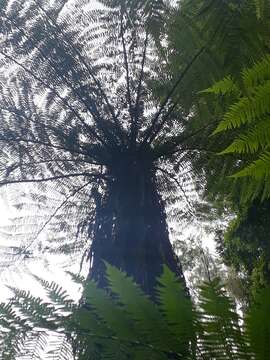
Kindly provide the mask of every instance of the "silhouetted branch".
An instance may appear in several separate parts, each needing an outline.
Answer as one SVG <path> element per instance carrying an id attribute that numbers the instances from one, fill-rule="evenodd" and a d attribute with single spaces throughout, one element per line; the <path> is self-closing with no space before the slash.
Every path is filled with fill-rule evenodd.
<path id="1" fill-rule="evenodd" d="M 10 180 L 6 180 L 0 181 L 0 186 L 13 184 L 24 183 L 39 183 L 51 181 L 73 177 L 79 177 L 83 176 L 86 177 L 101 178 L 105 180 L 107 180 L 107 178 L 105 175 L 99 174 L 93 174 L 85 172 L 81 173 L 78 173 L 62 175 L 45 178 L 33 179 L 24 179 Z"/>
<path id="2" fill-rule="evenodd" d="M 124 35 L 124 26 L 123 22 L 124 8 L 123 10 L 124 5 L 121 6 L 120 26 L 120 35 L 122 44 L 124 61 L 124 66 L 126 74 L 127 95 L 127 97 L 129 108 L 129 112 L 131 117 L 131 121 L 132 123 L 133 115 L 132 102 L 131 95 L 130 84 L 130 80 L 129 67 L 128 58 L 125 40 Z"/>
<path id="3" fill-rule="evenodd" d="M 181 134 L 176 136 L 170 137 L 169 140 L 161 144 L 155 146 L 153 151 L 155 160 L 156 159 L 162 157 L 168 157 L 180 151 L 197 150 L 207 151 L 211 152 L 210 150 L 199 148 L 200 147 L 194 148 L 187 148 L 183 147 L 186 141 L 193 137 L 202 133 L 202 131 L 203 131 L 217 123 L 219 122 L 215 118 L 215 120 L 208 123 L 198 129 L 190 134 L 185 135 Z M 180 144 L 182 147 L 180 148 L 179 149 Z"/>
<path id="4" fill-rule="evenodd" d="M 182 72 L 172 88 L 168 93 L 166 97 L 162 103 L 158 111 L 154 117 L 152 121 L 151 125 L 146 132 L 145 138 L 144 139 L 142 145 L 145 145 L 148 141 L 148 139 L 151 143 L 153 140 L 162 128 L 167 119 L 167 116 L 165 116 L 159 125 L 157 124 L 160 116 L 170 100 L 173 95 L 175 91 L 178 87 L 187 73 L 190 69 L 199 56 L 205 51 L 205 46 L 204 46 L 199 49 L 186 66 Z M 155 125 L 158 125 L 157 129 L 155 130 Z M 175 108 L 176 103 L 173 107 Z"/>
<path id="5" fill-rule="evenodd" d="M 94 155 L 90 153 L 86 152 L 82 152 L 78 150 L 72 149 L 73 150 L 63 147 L 64 146 L 55 145 L 50 143 L 46 143 L 39 140 L 33 139 L 27 139 L 19 137 L 14 138 L 8 137 L 1 137 L 0 135 L 0 141 L 9 143 L 10 142 L 22 142 L 28 144 L 28 143 L 42 146 L 46 147 L 50 147 L 55 149 L 65 151 L 73 154 L 77 154 L 82 155 L 88 157 L 88 156 L 91 157 L 91 155 L 94 159 Z"/>
<path id="6" fill-rule="evenodd" d="M 136 142 L 138 131 L 139 114 L 140 102 L 141 95 L 143 76 L 144 78 L 144 70 L 147 52 L 147 47 L 148 43 L 149 33 L 150 32 L 146 31 L 146 35 L 144 45 L 143 55 L 142 59 L 140 75 L 137 89 L 135 106 L 134 113 L 134 120 L 132 126 L 133 124 L 131 131 L 131 144 L 137 143 Z"/>

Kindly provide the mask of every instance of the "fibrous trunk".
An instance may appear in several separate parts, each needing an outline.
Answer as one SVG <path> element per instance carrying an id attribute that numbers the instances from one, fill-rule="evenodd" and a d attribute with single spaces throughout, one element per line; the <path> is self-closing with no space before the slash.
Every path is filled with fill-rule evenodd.
<path id="1" fill-rule="evenodd" d="M 97 199 L 96 220 L 93 243 L 91 248 L 92 262 L 88 278 L 94 279 L 102 287 L 106 285 L 104 260 L 126 272 L 135 279 L 137 283 L 141 285 L 145 292 L 153 294 L 157 276 L 162 273 L 162 265 L 166 264 L 183 282 L 184 279 L 180 264 L 172 248 L 169 238 L 163 201 L 157 189 L 157 183 L 154 171 L 144 159 L 132 159 L 128 158 L 111 169 L 112 181 L 108 185 L 106 192 Z"/>

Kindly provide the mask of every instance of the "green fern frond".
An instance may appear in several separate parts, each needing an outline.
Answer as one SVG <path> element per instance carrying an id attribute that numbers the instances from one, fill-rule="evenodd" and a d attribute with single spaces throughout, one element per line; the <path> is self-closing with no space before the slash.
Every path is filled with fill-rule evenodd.
<path id="1" fill-rule="evenodd" d="M 240 171 L 233 175 L 230 176 L 236 178 L 247 176 L 253 177 L 258 180 L 260 180 L 264 178 L 265 177 L 269 177 L 270 173 L 270 152 L 268 150 L 261 155 L 260 155 L 259 159 L 255 161 Z"/>
<path id="2" fill-rule="evenodd" d="M 165 266 L 157 290 L 158 305 L 152 302 L 132 280 L 115 268 L 107 264 L 107 272 L 109 279 L 110 291 L 99 289 L 94 282 L 87 282 L 81 303 L 78 307 L 74 307 L 72 314 L 62 317 L 62 322 L 58 332 L 53 333 L 58 336 L 51 342 L 52 349 L 46 352 L 46 359 L 67 360 L 71 358 L 71 345 L 75 356 L 81 360 L 97 359 L 124 360 L 132 359 L 145 360 L 189 359 L 244 360 L 269 360 L 270 321 L 269 317 L 270 289 L 263 290 L 259 295 L 256 302 L 250 309 L 246 318 L 244 327 L 240 328 L 241 322 L 234 303 L 226 294 L 219 279 L 205 283 L 201 288 L 196 311 L 195 311 L 175 275 Z M 44 311 L 42 302 L 25 292 L 16 291 L 15 296 L 18 300 L 7 305 L 0 304 L 0 326 L 3 326 L 2 319 L 6 320 L 4 324 L 8 331 L 3 332 L 0 327 L 1 360 L 15 360 L 19 353 L 22 360 L 31 358 L 41 359 L 39 356 L 47 341 L 45 329 L 51 330 L 50 322 L 44 323 L 42 315 L 38 324 L 36 311 L 46 314 L 53 320 L 53 315 Z M 26 323 L 34 323 L 36 327 L 45 327 L 40 333 Z M 26 308 L 31 311 L 23 312 L 24 308 L 17 305 L 26 302 Z M 47 288 L 48 284 L 42 283 Z"/>
<path id="3" fill-rule="evenodd" d="M 204 284 L 201 288 L 199 300 L 199 314 L 200 318 L 199 329 L 199 346 L 203 354 L 207 354 L 208 358 L 221 359 L 232 359 L 239 360 L 248 358 L 248 351 L 242 337 L 239 324 L 239 317 L 237 313 L 235 305 L 231 299 L 226 294 L 221 284 L 219 279 L 215 279 L 210 282 Z"/>
<path id="4" fill-rule="evenodd" d="M 255 86 L 259 85 L 265 81 L 270 79 L 270 55 L 266 55 L 263 59 L 257 62 L 253 67 L 245 69 L 242 73 L 243 84 L 247 90 L 251 89 Z"/>
<path id="5" fill-rule="evenodd" d="M 236 138 L 231 145 L 229 145 L 226 149 L 219 153 L 221 155 L 230 153 L 249 154 L 253 154 L 266 148 L 269 147 L 270 141 L 270 122 L 268 117 L 258 122 L 258 123 Z"/>
<path id="6" fill-rule="evenodd" d="M 163 350 L 170 351 L 174 349 L 178 350 L 180 345 L 171 333 L 160 313 L 157 306 L 153 303 L 133 281 L 130 277 L 116 268 L 106 263 L 107 267 L 107 273 L 110 289 L 115 295 L 117 300 L 122 304 L 123 308 L 132 319 L 134 319 L 134 326 L 136 326 L 137 332 L 141 334 L 140 336 L 144 343 L 148 343 L 158 347 L 160 347 L 160 335 L 162 338 L 162 346 Z"/>
<path id="7" fill-rule="evenodd" d="M 73 300 L 69 297 L 69 295 L 66 290 L 65 290 L 60 286 L 53 281 L 49 282 L 37 276 L 33 276 L 42 286 L 46 291 L 52 303 L 62 307 L 64 309 L 68 311 L 72 310 L 72 309 L 75 305 Z"/>
<path id="8" fill-rule="evenodd" d="M 66 275 L 67 274 L 71 277 L 72 281 L 80 285 L 84 285 L 86 280 L 85 277 L 79 274 L 74 273 L 70 271 L 66 271 Z"/>
<path id="9" fill-rule="evenodd" d="M 111 301 L 111 298 L 107 292 L 103 289 L 99 289 L 95 283 L 89 280 L 86 285 L 83 294 L 83 298 L 85 303 L 90 305 L 95 311 L 98 315 L 105 323 L 115 336 L 120 336 L 118 337 L 132 339 L 134 336 L 133 328 L 126 315 L 122 308 L 115 303 Z"/>
<path id="10" fill-rule="evenodd" d="M 221 122 L 213 133 L 213 135 L 231 130 L 238 129 L 237 131 L 230 131 L 230 135 L 234 136 L 234 140 L 218 155 L 234 154 L 239 157 L 241 154 L 241 161 L 234 166 L 239 167 L 239 164 L 249 164 L 231 176 L 237 180 L 243 194 L 241 196 L 241 203 L 249 202 L 257 197 L 264 199 L 270 197 L 269 175 L 270 177 L 269 164 L 269 155 L 270 133 L 269 117 L 270 109 L 270 55 L 268 54 L 253 66 L 242 71 L 241 88 L 238 97 L 225 113 Z M 242 180 L 244 177 L 248 177 L 247 181 Z M 250 159 L 254 160 L 250 164 Z"/>
<path id="11" fill-rule="evenodd" d="M 29 292 L 12 287 L 9 287 L 12 292 L 14 293 L 14 297 L 12 299 L 12 306 L 19 311 L 20 315 L 30 320 L 33 326 L 43 326 L 52 330 L 55 330 L 57 327 L 56 315 L 57 313 L 56 308 L 51 304 L 46 303 L 40 298 L 34 296 Z"/>
<path id="12" fill-rule="evenodd" d="M 225 114 L 223 119 L 220 123 L 216 129 L 213 134 L 216 134 L 230 129 L 237 128 L 245 124 L 253 122 L 256 120 L 261 118 L 269 113 L 270 109 L 270 81 L 266 81 L 265 84 L 257 86 L 254 90 L 252 97 L 246 97 L 240 98 L 238 102 L 230 106 L 229 111 Z"/>
<path id="13" fill-rule="evenodd" d="M 256 15 L 258 19 L 262 19 L 264 15 L 265 0 L 254 0 L 255 7 L 256 11 Z"/>
<path id="14" fill-rule="evenodd" d="M 215 83 L 214 84 L 214 85 L 209 88 L 202 91 L 199 93 L 208 93 L 218 95 L 238 94 L 239 94 L 240 90 L 238 86 L 234 80 L 231 76 L 228 76 L 223 79 Z"/>
<path id="15" fill-rule="evenodd" d="M 180 344 L 182 354 L 186 356 L 191 353 L 191 349 L 192 341 L 194 344 L 195 338 L 195 330 L 194 326 L 195 322 L 195 315 L 193 310 L 192 303 L 190 299 L 185 292 L 183 286 L 179 281 L 175 274 L 170 271 L 168 267 L 164 266 L 162 276 L 158 279 L 159 285 L 157 288 L 159 307 L 160 311 L 164 316 L 170 330 L 178 340 Z"/>
<path id="16" fill-rule="evenodd" d="M 245 330 L 250 341 L 252 349 L 255 354 L 256 360 L 266 360 L 270 358 L 270 346 L 269 348 L 270 340 L 270 288 L 266 288 L 261 290 L 257 295 L 255 303 L 248 312 L 245 323 Z"/>

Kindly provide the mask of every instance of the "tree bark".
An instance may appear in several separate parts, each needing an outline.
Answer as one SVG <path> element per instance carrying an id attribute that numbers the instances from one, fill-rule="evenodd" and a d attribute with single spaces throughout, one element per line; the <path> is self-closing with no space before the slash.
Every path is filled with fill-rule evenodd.
<path id="1" fill-rule="evenodd" d="M 102 287 L 106 286 L 105 269 L 104 260 L 126 272 L 140 285 L 146 293 L 153 295 L 157 277 L 162 273 L 162 265 L 167 265 L 184 283 L 184 278 L 181 266 L 173 250 L 169 239 L 164 204 L 158 191 L 156 177 L 151 163 L 141 158 L 131 158 L 127 157 L 110 169 L 113 180 L 103 195 L 96 196 L 96 221 L 93 241 L 91 249 L 91 261 L 89 278 L 94 280 Z"/>

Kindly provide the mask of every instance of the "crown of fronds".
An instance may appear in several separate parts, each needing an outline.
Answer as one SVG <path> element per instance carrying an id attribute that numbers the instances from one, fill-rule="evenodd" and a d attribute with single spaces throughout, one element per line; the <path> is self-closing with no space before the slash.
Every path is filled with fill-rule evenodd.
<path id="1" fill-rule="evenodd" d="M 45 289 L 49 298 L 47 302 L 28 293 L 14 289 L 14 298 L 7 304 L 1 304 L 0 309 L 2 360 L 15 359 L 27 351 L 28 357 L 39 359 L 49 340 L 49 336 L 54 336 L 52 347 L 42 358 L 67 359 L 198 359 L 250 359 L 269 360 L 270 320 L 269 322 L 270 289 L 263 290 L 245 317 L 245 322 L 241 322 L 234 303 L 226 294 L 217 278 L 201 287 L 198 305 L 193 306 L 174 274 L 165 267 L 157 288 L 155 302 L 149 299 L 133 281 L 118 269 L 107 265 L 107 273 L 109 285 L 107 290 L 98 288 L 94 282 L 85 280 L 80 277 L 73 276 L 73 279 L 83 285 L 83 294 L 79 305 L 75 304 L 60 286 L 37 278 Z"/>
<path id="2" fill-rule="evenodd" d="M 237 179 L 245 177 L 249 177 L 249 186 L 245 185 L 245 199 L 248 200 L 259 196 L 263 199 L 270 196 L 270 154 L 269 150 L 270 142 L 270 127 L 269 122 L 270 100 L 270 56 L 268 55 L 252 67 L 244 70 L 241 75 L 241 80 L 237 81 L 231 77 L 227 77 L 216 83 L 210 88 L 205 91 L 206 92 L 221 96 L 234 96 L 234 101 L 225 113 L 222 120 L 214 132 L 214 135 L 231 131 L 235 139 L 221 154 L 235 154 L 239 159 L 239 170 L 231 176 Z"/>

